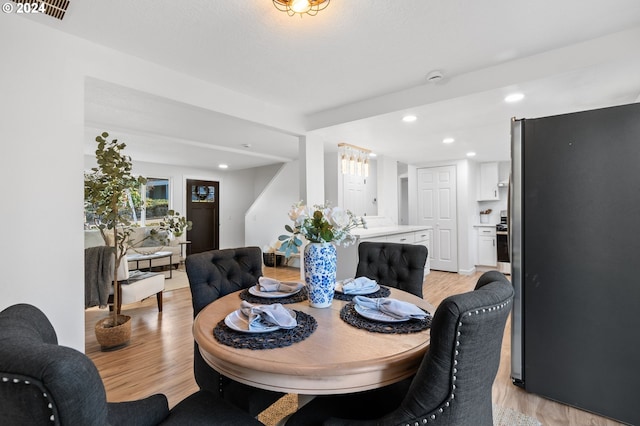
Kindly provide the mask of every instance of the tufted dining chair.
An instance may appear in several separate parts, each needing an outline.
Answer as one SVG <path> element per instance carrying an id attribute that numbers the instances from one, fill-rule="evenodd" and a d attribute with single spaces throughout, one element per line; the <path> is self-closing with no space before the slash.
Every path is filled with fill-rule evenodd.
<path id="1" fill-rule="evenodd" d="M 488 271 L 479 278 L 474 291 L 448 297 L 438 306 L 432 321 L 430 346 L 415 376 L 407 383 L 402 382 L 376 391 L 343 396 L 317 397 L 287 420 L 286 426 L 338 425 L 472 425 L 493 426 L 492 405 L 492 386 L 499 366 L 502 341 L 506 321 L 511 309 L 514 291 L 511 284 L 503 274 L 497 271 Z"/>
<path id="2" fill-rule="evenodd" d="M 355 277 L 364 276 L 377 281 L 379 284 L 400 289 L 422 298 L 423 294 L 424 269 L 428 254 L 427 247 L 420 245 L 379 242 L 361 242 L 358 247 L 358 254 L 359 258 Z"/>
<path id="3" fill-rule="evenodd" d="M 75 426 L 164 425 L 212 424 L 219 425 L 261 425 L 252 416 L 223 401 L 214 399 L 207 391 L 198 391 L 185 399 L 169 410 L 167 398 L 162 394 L 156 394 L 140 400 L 114 403 L 107 402 L 105 389 L 98 371 L 92 361 L 84 354 L 74 349 L 58 345 L 55 330 L 43 312 L 34 306 L 27 304 L 17 304 L 0 311 L 0 424 L 16 426 L 29 425 Z"/>
<path id="4" fill-rule="evenodd" d="M 251 287 L 257 283 L 259 278 L 262 274 L 262 250 L 258 247 L 244 247 L 232 249 L 214 250 L 186 256 L 185 265 L 191 292 L 194 317 L 205 307 L 219 298 L 236 291 Z M 279 399 L 284 394 L 259 389 L 239 383 L 220 374 L 207 364 L 200 353 L 198 344 L 194 341 L 194 373 L 196 381 L 201 388 L 212 392 L 247 412 L 255 416 Z"/>

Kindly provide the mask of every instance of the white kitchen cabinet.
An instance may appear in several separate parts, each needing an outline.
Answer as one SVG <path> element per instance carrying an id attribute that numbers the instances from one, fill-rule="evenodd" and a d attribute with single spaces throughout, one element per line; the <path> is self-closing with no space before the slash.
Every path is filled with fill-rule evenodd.
<path id="1" fill-rule="evenodd" d="M 478 230 L 478 265 L 489 266 L 497 266 L 496 231 L 494 227 L 480 227 Z"/>
<path id="2" fill-rule="evenodd" d="M 357 268 L 358 258 L 357 247 L 360 242 L 387 242 L 407 244 L 417 244 L 424 245 L 428 251 L 428 255 L 425 267 L 425 277 L 430 271 L 430 260 L 431 254 L 430 243 L 432 230 L 425 228 L 403 232 L 399 231 L 408 229 L 417 228 L 412 226 L 395 226 L 390 229 L 386 228 L 362 230 L 357 230 L 363 234 L 358 236 L 356 244 L 347 247 L 337 246 L 337 271 L 336 278 L 339 280 L 349 278 L 353 278 Z"/>
<path id="3" fill-rule="evenodd" d="M 414 244 L 419 244 L 424 246 L 427 248 L 428 254 L 425 266 L 424 275 L 428 275 L 430 272 L 430 259 L 432 255 L 432 251 L 430 247 L 432 229 L 427 229 L 423 230 L 414 232 Z"/>
<path id="4" fill-rule="evenodd" d="M 484 201 L 499 200 L 498 182 L 499 182 L 498 162 L 491 162 L 489 163 L 481 163 L 480 166 L 478 201 Z"/>

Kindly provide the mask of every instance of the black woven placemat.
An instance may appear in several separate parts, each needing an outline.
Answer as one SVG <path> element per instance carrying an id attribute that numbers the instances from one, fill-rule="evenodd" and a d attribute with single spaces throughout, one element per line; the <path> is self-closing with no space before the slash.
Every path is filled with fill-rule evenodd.
<path id="1" fill-rule="evenodd" d="M 267 298 L 254 295 L 250 293 L 248 289 L 245 289 L 239 293 L 240 298 L 250 303 L 257 304 L 273 304 L 275 303 L 288 304 L 300 302 L 305 300 L 308 298 L 306 285 L 299 292 L 294 294 L 290 296 L 278 298 Z"/>
<path id="2" fill-rule="evenodd" d="M 393 334 L 405 334 L 418 332 L 430 328 L 431 324 L 431 314 L 422 320 L 418 319 L 412 319 L 407 321 L 390 323 L 371 320 L 363 317 L 355 311 L 354 303 L 350 302 L 341 309 L 340 314 L 340 318 L 352 326 L 374 332 Z"/>
<path id="3" fill-rule="evenodd" d="M 312 334 L 317 329 L 317 321 L 312 316 L 300 311 L 295 310 L 297 325 L 294 329 L 281 329 L 270 332 L 262 333 L 245 333 L 234 330 L 228 327 L 223 320 L 216 325 L 213 331 L 214 337 L 221 343 L 236 348 L 255 349 L 255 350 L 287 347 L 293 344 L 304 340 Z"/>
<path id="4" fill-rule="evenodd" d="M 388 297 L 390 294 L 390 289 L 381 285 L 379 290 L 373 293 L 369 294 L 363 296 L 370 298 L 379 298 Z M 346 301 L 350 301 L 357 295 L 351 294 L 346 294 L 338 292 L 334 292 L 334 299 L 339 300 Z"/>

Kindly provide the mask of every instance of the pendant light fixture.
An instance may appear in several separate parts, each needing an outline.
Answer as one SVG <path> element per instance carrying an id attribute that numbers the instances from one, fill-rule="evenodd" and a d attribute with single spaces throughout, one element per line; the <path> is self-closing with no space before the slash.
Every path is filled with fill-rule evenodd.
<path id="1" fill-rule="evenodd" d="M 302 17 L 303 14 L 307 14 L 313 16 L 317 15 L 318 12 L 324 9 L 328 6 L 330 0 L 272 0 L 275 7 L 279 10 L 285 12 L 290 16 L 298 14 Z"/>
<path id="2" fill-rule="evenodd" d="M 371 152 L 370 150 L 346 143 L 338 143 L 341 173 L 347 175 L 364 176 L 365 178 L 369 176 L 369 156 Z"/>

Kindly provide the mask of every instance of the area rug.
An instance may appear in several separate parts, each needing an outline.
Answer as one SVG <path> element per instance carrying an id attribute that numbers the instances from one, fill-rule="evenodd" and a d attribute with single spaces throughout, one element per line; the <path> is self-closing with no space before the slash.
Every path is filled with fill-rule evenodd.
<path id="1" fill-rule="evenodd" d="M 170 280 L 168 277 L 168 272 L 166 273 L 167 277 L 165 280 L 165 287 L 164 291 L 166 292 L 188 287 L 189 287 L 188 277 L 185 271 L 181 269 L 173 270 L 172 273 L 172 277 Z"/>
<path id="2" fill-rule="evenodd" d="M 258 415 L 258 420 L 268 426 L 275 426 L 280 424 L 280 421 L 295 411 L 297 407 L 298 401 L 297 395 L 293 394 L 287 394 L 267 409 Z M 510 408 L 493 405 L 494 422 L 494 426 L 542 426 L 538 420 Z"/>

